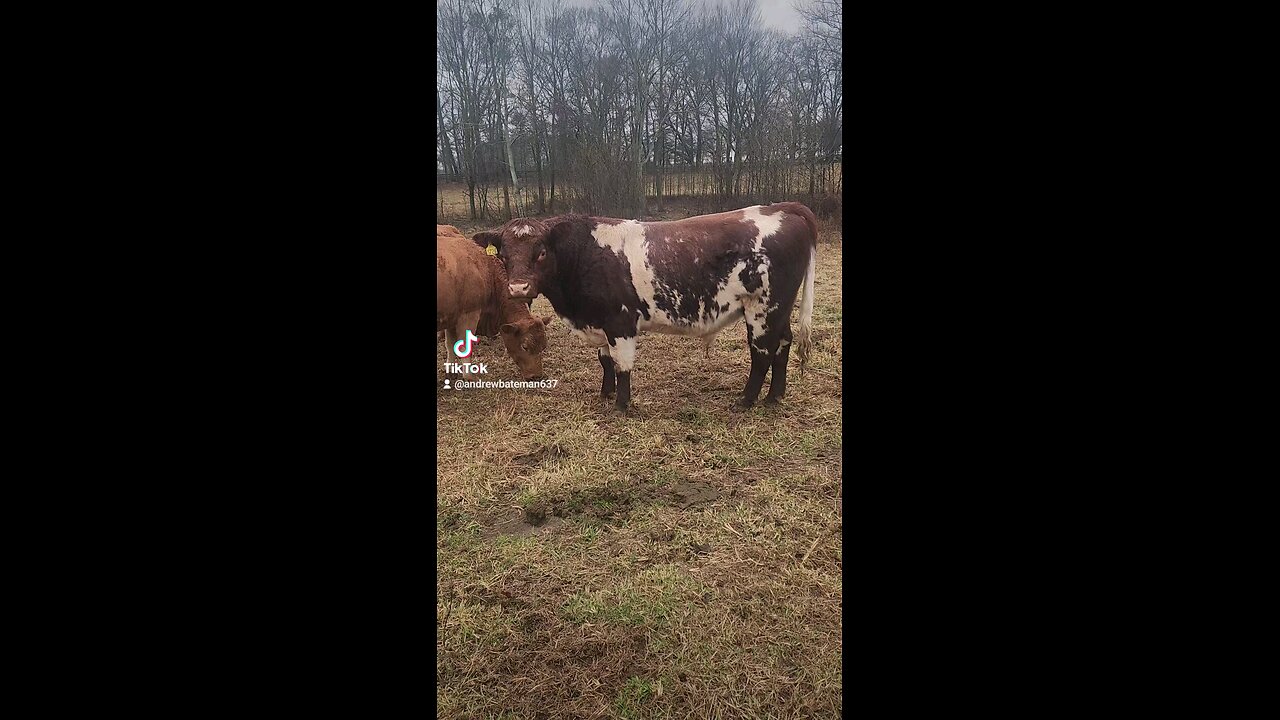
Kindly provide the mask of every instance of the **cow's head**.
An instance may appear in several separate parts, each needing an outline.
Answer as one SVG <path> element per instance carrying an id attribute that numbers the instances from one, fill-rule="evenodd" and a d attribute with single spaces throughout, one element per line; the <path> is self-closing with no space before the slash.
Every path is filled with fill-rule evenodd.
<path id="1" fill-rule="evenodd" d="M 496 245 L 508 276 L 508 290 L 510 297 L 531 300 L 540 293 L 544 284 L 555 275 L 555 259 L 548 242 L 548 226 L 544 222 L 530 218 L 510 220 L 495 235 L 499 235 Z M 492 244 L 493 238 L 491 234 L 485 239 Z"/>
<path id="2" fill-rule="evenodd" d="M 542 354 L 546 346 L 546 337 L 545 326 L 551 321 L 550 317 L 540 318 L 535 316 L 514 322 L 503 324 L 500 329 L 503 342 L 510 356 L 516 363 L 524 380 L 535 380 L 543 377 Z"/>

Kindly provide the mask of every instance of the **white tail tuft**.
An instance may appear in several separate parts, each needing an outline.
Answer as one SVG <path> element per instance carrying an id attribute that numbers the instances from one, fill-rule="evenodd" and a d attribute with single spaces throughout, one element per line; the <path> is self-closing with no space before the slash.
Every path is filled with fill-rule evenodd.
<path id="1" fill-rule="evenodd" d="M 801 376 L 802 374 L 812 346 L 811 335 L 811 324 L 814 301 L 814 278 L 816 266 L 816 247 L 813 247 L 803 284 L 801 308 L 798 332 L 796 340 L 796 349 L 800 362 Z"/>

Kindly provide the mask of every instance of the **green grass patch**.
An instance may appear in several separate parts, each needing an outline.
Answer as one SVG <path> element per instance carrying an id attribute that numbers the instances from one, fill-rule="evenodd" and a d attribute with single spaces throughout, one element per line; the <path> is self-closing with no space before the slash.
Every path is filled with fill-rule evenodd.
<path id="1" fill-rule="evenodd" d="M 633 578 L 612 587 L 592 592 L 577 593 L 568 599 L 562 609 L 563 616 L 573 623 L 603 622 L 634 626 L 659 627 L 665 625 L 672 615 L 680 606 L 682 598 L 691 595 L 702 584 L 673 566 L 665 565 L 650 568 Z"/>
<path id="2" fill-rule="evenodd" d="M 644 707 L 655 694 L 654 685 L 649 681 L 643 678 L 633 676 L 627 680 L 617 693 L 613 705 L 616 716 L 625 720 L 639 720 Z"/>

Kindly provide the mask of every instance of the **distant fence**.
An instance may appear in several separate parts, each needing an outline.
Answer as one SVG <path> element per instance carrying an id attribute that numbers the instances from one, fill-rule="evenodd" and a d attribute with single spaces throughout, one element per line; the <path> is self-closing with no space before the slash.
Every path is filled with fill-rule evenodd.
<path id="1" fill-rule="evenodd" d="M 818 163 L 813 169 L 812 191 L 808 164 L 780 165 L 742 165 L 737 191 L 723 192 L 717 172 L 724 166 L 706 165 L 696 168 L 686 165 L 670 166 L 663 171 L 663 198 L 674 202 L 681 198 L 694 203 L 693 209 L 706 213 L 720 210 L 725 202 L 772 202 L 796 199 L 809 203 L 817 213 L 831 197 L 838 209 L 842 193 L 842 164 L 838 162 Z M 474 208 L 481 218 L 502 219 L 535 212 L 539 194 L 536 170 L 522 170 L 517 173 L 518 187 L 510 187 L 510 175 L 477 180 Z M 584 186 L 578 178 L 567 179 L 559 173 L 556 178 L 553 212 L 615 213 L 630 212 L 630 201 L 617 195 L 601 194 L 599 189 Z M 436 209 L 439 217 L 470 218 L 472 205 L 463 178 L 452 174 L 437 172 Z M 645 174 L 646 206 L 657 199 L 657 175 L 650 165 Z M 544 200 L 552 202 L 549 170 L 544 172 Z M 829 217 L 832 212 L 820 213 Z"/>
<path id="2" fill-rule="evenodd" d="M 696 167 L 689 165 L 672 165 L 664 168 L 664 194 L 712 194 L 716 192 L 715 178 L 716 164 L 706 164 Z M 790 191 L 807 191 L 809 182 L 809 165 L 800 163 L 789 166 L 770 165 L 756 166 L 745 162 L 741 169 L 743 188 L 753 178 L 782 176 L 782 184 Z M 842 163 L 838 159 L 819 161 L 814 168 L 817 192 L 829 192 L 839 185 L 842 173 Z M 516 170 L 517 183 L 522 186 L 536 185 L 538 177 L 535 169 Z M 437 172 L 436 184 L 465 183 L 465 177 L 460 174 Z M 654 195 L 658 171 L 649 163 L 644 172 L 649 194 Z M 487 178 L 477 178 L 477 184 L 501 185 L 509 181 L 510 175 L 505 173 Z M 543 172 L 544 183 L 549 185 L 552 175 L 548 169 Z M 563 172 L 556 177 L 558 187 L 566 184 Z M 567 185 L 573 186 L 579 183 L 569 179 Z"/>

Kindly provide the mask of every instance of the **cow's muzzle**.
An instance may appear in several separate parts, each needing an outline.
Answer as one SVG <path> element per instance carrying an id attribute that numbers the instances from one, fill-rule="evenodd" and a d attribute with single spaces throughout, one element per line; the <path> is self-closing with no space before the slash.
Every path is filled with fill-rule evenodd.
<path id="1" fill-rule="evenodd" d="M 522 283 L 509 283 L 509 292 L 512 297 L 522 298 L 528 296 L 529 292 L 530 283 L 526 282 Z"/>

